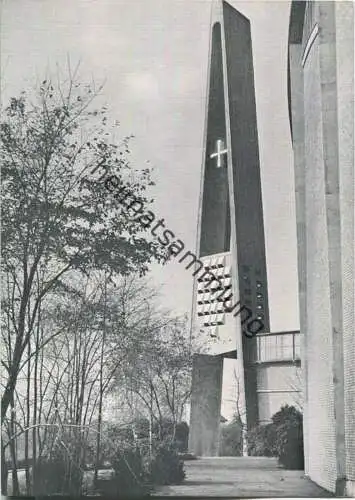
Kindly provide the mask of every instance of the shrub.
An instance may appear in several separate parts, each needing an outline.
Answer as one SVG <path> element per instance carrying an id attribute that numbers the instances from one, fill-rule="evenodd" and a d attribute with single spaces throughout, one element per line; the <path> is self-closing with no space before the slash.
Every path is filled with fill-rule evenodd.
<path id="1" fill-rule="evenodd" d="M 282 465 L 288 469 L 304 469 L 303 438 L 303 428 L 302 415 L 295 407 L 286 405 L 279 410 L 272 418 L 272 423 L 276 437 L 276 450 L 279 461 Z"/>
<path id="2" fill-rule="evenodd" d="M 177 484 L 181 483 L 185 477 L 185 473 L 183 467 L 183 462 L 179 457 L 176 445 L 168 442 L 157 443 L 153 452 L 152 461 L 150 465 L 150 479 L 152 483 L 156 485 Z"/>
<path id="3" fill-rule="evenodd" d="M 176 425 L 175 436 L 175 441 L 177 449 L 180 452 L 186 452 L 188 449 L 189 425 L 185 422 L 180 422 Z"/>
<path id="4" fill-rule="evenodd" d="M 103 422 L 102 424 L 100 446 L 100 452 L 98 462 L 98 467 L 100 468 L 105 467 L 105 463 L 111 463 L 111 458 L 116 457 L 117 449 L 124 449 L 132 447 L 134 444 L 134 437 L 132 428 L 128 425 L 117 424 L 112 422 Z M 95 463 L 97 459 L 96 455 L 97 437 L 95 433 L 90 433 L 89 440 L 85 455 L 87 463 Z"/>
<path id="5" fill-rule="evenodd" d="M 142 456 L 138 447 L 129 447 L 119 451 L 118 450 L 113 458 L 112 456 L 112 466 L 114 470 L 114 477 L 112 481 L 107 481 L 105 485 L 101 485 L 101 492 L 105 494 L 124 496 L 139 496 L 148 492 L 146 472 L 144 468 Z"/>
<path id="6" fill-rule="evenodd" d="M 134 428 L 138 439 L 147 438 L 149 437 L 149 419 L 145 418 L 136 418 L 134 422 Z"/>
<path id="7" fill-rule="evenodd" d="M 82 485 L 82 472 L 79 466 L 61 451 L 57 449 L 50 458 L 43 457 L 37 461 L 34 467 L 34 476 L 33 493 L 36 495 L 49 495 L 58 494 L 65 495 L 80 494 Z"/>
<path id="8" fill-rule="evenodd" d="M 153 425 L 152 432 L 156 439 L 162 442 L 169 441 L 173 441 L 175 444 L 179 452 L 186 452 L 188 448 L 189 425 L 185 422 L 179 422 L 174 425 L 173 421 L 169 419 L 163 419 L 160 425 L 155 421 Z M 139 439 L 145 438 L 149 438 L 149 421 L 146 419 L 140 419 L 135 422 L 135 430 Z"/>
<path id="9" fill-rule="evenodd" d="M 158 429 L 159 433 L 153 435 L 152 448 L 149 442 L 149 427 L 145 419 L 135 422 L 135 431 L 138 441 L 133 441 L 131 435 L 120 436 L 121 440 L 112 442 L 112 450 L 107 457 L 114 471 L 114 477 L 110 480 L 102 480 L 95 485 L 98 492 L 105 495 L 134 496 L 147 494 L 154 485 L 177 484 L 184 480 L 183 462 L 179 456 L 179 450 L 187 444 L 188 426 L 180 424 L 175 428 L 175 440 L 174 436 L 174 428 L 169 421 L 164 422 L 164 427 Z M 166 436 L 164 440 L 159 439 L 163 431 Z"/>
<path id="10" fill-rule="evenodd" d="M 259 425 L 250 431 L 247 436 L 248 448 L 248 454 L 252 456 L 264 456 L 268 457 L 273 456 L 277 456 L 277 452 L 275 442 L 275 436 L 273 424 L 267 424 L 265 425 Z"/>
<path id="11" fill-rule="evenodd" d="M 303 436 L 302 415 L 295 407 L 291 406 L 285 405 L 272 417 L 272 423 L 258 426 L 248 433 L 248 451 L 251 456 L 275 456 L 279 458 L 279 463 L 288 469 L 304 469 L 303 440 Z"/>
<path id="12" fill-rule="evenodd" d="M 221 426 L 220 451 L 220 456 L 241 456 L 243 447 L 242 446 L 242 428 L 239 419 L 235 418 L 228 424 Z"/>

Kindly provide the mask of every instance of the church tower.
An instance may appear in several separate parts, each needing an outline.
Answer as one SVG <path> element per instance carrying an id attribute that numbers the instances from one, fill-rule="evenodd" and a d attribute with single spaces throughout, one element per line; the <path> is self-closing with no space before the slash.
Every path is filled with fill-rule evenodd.
<path id="1" fill-rule="evenodd" d="M 207 272 L 195 277 L 192 313 L 195 334 L 204 340 L 205 352 L 195 355 L 192 386 L 189 449 L 197 455 L 213 456 L 219 454 L 219 431 L 221 415 L 229 420 L 236 415 L 241 419 L 244 431 L 253 427 L 258 421 L 257 372 L 255 363 L 257 343 L 256 334 L 270 331 L 264 230 L 255 96 L 251 33 L 249 20 L 225 1 L 215 3 L 212 15 L 205 130 L 198 223 L 196 254 Z M 211 281 L 211 274 L 217 279 Z"/>

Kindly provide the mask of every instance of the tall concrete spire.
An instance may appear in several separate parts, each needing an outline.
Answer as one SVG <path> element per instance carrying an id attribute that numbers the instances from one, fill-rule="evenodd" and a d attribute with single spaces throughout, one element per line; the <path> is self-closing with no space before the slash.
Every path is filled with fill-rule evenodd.
<path id="1" fill-rule="evenodd" d="M 202 173 L 196 252 L 207 275 L 197 274 L 194 287 L 193 318 L 207 348 L 207 353 L 195 360 L 191 406 L 190 449 L 197 454 L 219 454 L 219 427 L 222 409 L 230 418 L 237 412 L 241 417 L 244 430 L 255 425 L 258 419 L 258 409 L 254 360 L 256 341 L 254 337 L 255 333 L 269 330 L 268 298 L 258 145 L 250 25 L 245 17 L 224 1 L 213 1 L 211 15 L 211 32 Z"/>

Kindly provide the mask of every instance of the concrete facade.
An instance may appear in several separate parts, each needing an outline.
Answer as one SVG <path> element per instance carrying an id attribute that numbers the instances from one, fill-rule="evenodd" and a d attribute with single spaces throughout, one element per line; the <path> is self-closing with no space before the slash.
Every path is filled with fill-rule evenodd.
<path id="1" fill-rule="evenodd" d="M 277 364 L 263 364 L 258 367 L 257 374 L 257 386 L 259 413 L 259 423 L 269 423 L 270 417 L 280 410 L 281 407 L 286 404 L 293 406 L 301 410 L 303 405 L 303 401 L 300 380 L 300 367 L 292 363 L 285 362 L 281 362 Z"/>
<path id="2" fill-rule="evenodd" d="M 258 409 L 255 359 L 256 339 L 245 336 L 245 312 L 237 312 L 246 305 L 261 331 L 269 331 L 269 320 L 265 249 L 259 163 L 250 22 L 225 2 L 217 2 L 215 6 L 211 27 L 211 38 L 203 163 L 197 242 L 197 254 L 205 269 L 214 273 L 220 280 L 220 286 L 206 285 L 206 280 L 198 274 L 194 286 L 193 313 L 194 327 L 204 339 L 209 355 L 230 358 L 224 364 L 220 397 L 222 408 L 230 414 L 222 416 L 230 420 L 237 411 L 241 416 L 245 427 L 251 428 L 258 420 Z M 198 437 L 203 430 L 198 423 L 205 417 L 197 395 L 201 390 L 194 382 L 200 378 L 195 376 L 192 388 L 189 447 L 192 452 L 205 456 L 218 451 L 218 436 L 204 429 L 206 445 L 197 445 Z M 203 362 L 210 363 L 203 355 L 195 364 L 204 372 Z M 214 415 L 215 425 L 208 416 L 211 427 L 219 427 L 220 415 Z M 225 300 L 216 298 L 223 291 Z M 215 443 L 207 442 L 212 435 Z M 213 391 L 213 383 L 210 390 L 205 384 L 205 390 Z"/>
<path id="3" fill-rule="evenodd" d="M 349 2 L 292 2 L 289 38 L 289 99 L 295 175 L 301 334 L 303 338 L 304 410 L 305 468 L 309 478 L 338 495 L 351 494 L 354 488 L 355 436 L 354 374 L 355 368 L 354 337 L 354 220 L 353 107 L 354 78 L 353 71 L 353 5 Z"/>
<path id="4" fill-rule="evenodd" d="M 198 455 L 216 456 L 218 454 L 221 396 L 223 369 L 223 360 L 222 356 L 196 355 L 194 362 L 192 380 L 192 384 L 195 389 L 192 393 L 192 398 L 191 405 L 193 409 L 191 416 L 190 425 L 194 430 L 190 437 L 189 447 Z"/>
<path id="5" fill-rule="evenodd" d="M 237 414 L 241 418 L 244 430 L 253 428 L 260 420 L 267 421 L 283 404 L 292 403 L 294 395 L 300 391 L 292 386 L 298 369 L 299 354 L 295 355 L 295 336 L 299 336 L 299 332 L 285 332 L 270 335 L 267 275 L 255 97 L 250 21 L 224 1 L 215 3 L 211 26 L 211 37 L 204 145 L 196 251 L 202 270 L 196 268 L 193 296 L 193 329 L 203 342 L 206 349 L 203 355 L 195 356 L 191 397 L 189 450 L 198 455 L 209 456 L 218 454 L 219 426 L 221 415 L 229 421 Z M 276 359 L 269 356 L 271 351 L 275 351 Z M 216 279 L 210 281 L 212 272 Z M 248 452 L 244 441 L 244 453 Z"/>

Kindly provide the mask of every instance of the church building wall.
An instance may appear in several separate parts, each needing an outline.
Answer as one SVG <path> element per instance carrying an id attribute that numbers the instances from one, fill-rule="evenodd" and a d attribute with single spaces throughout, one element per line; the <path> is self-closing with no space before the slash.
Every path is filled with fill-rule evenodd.
<path id="1" fill-rule="evenodd" d="M 336 45 L 338 109 L 339 181 L 341 224 L 342 272 L 342 295 L 344 351 L 344 387 L 345 427 L 346 493 L 351 496 L 355 497 L 355 375 L 354 364 L 355 360 L 354 321 L 354 204 L 354 106 L 348 104 L 354 101 L 354 55 L 353 51 L 354 35 L 354 27 L 353 6 L 351 2 L 341 2 L 341 5 L 335 4 L 336 40 Z"/>
<path id="2" fill-rule="evenodd" d="M 297 225 L 301 332 L 304 337 L 302 360 L 304 370 L 305 424 L 305 471 L 315 482 L 338 495 L 353 494 L 355 454 L 354 395 L 355 359 L 354 350 L 354 291 L 353 287 L 354 269 L 354 192 L 353 139 L 353 8 L 351 2 L 293 2 L 291 13 L 289 57 L 289 90 L 291 126 L 295 160 L 296 209 Z"/>
<path id="3" fill-rule="evenodd" d="M 327 223 L 326 216 L 324 166 L 322 123 L 322 111 L 319 48 L 319 36 L 311 49 L 304 67 L 305 130 L 306 188 L 306 216 L 307 238 L 306 270 L 307 276 L 307 304 L 308 368 L 308 401 L 313 403 L 308 405 L 309 439 L 309 455 L 310 473 L 317 483 L 330 490 L 334 490 L 336 476 L 335 429 L 332 370 L 332 330 L 330 308 L 330 295 L 328 261 Z"/>

